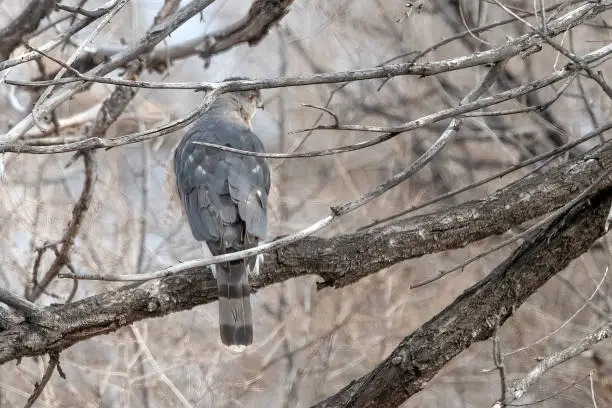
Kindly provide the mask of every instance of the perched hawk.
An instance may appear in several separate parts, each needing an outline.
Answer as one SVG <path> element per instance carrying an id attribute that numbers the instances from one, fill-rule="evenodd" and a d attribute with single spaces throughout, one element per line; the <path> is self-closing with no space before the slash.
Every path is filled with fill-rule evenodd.
<path id="1" fill-rule="evenodd" d="M 264 152 L 263 144 L 252 130 L 251 122 L 257 107 L 263 107 L 259 91 L 242 91 L 220 95 L 204 114 L 184 136 L 174 152 L 173 165 L 178 193 L 193 235 L 198 241 L 204 241 L 203 246 L 208 254 L 221 255 L 253 247 L 266 237 L 267 219 L 267 203 L 270 184 L 270 171 L 264 159 L 227 152 L 193 143 L 198 141 L 212 143 L 255 152 Z M 219 264 L 213 268 L 219 291 L 219 318 L 221 341 L 228 346 L 236 346 L 239 350 L 252 343 L 253 332 L 248 275 L 258 273 L 262 256 Z"/>

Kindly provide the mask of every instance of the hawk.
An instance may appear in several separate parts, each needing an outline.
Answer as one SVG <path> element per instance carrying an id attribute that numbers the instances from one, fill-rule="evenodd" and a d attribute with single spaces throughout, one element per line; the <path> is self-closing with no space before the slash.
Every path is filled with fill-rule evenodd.
<path id="1" fill-rule="evenodd" d="M 203 248 L 210 255 L 221 255 L 254 247 L 266 237 L 267 221 L 267 203 L 270 186 L 270 172 L 267 164 L 263 158 L 237 154 L 210 147 L 199 145 L 193 142 L 206 142 L 254 152 L 264 152 L 264 146 L 252 129 L 251 123 L 257 108 L 263 108 L 260 91 L 254 90 L 221 94 L 197 122 L 184 136 L 174 151 L 173 166 L 177 190 L 192 233 L 195 239 L 203 242 Z M 259 256 L 213 265 L 213 271 L 218 285 L 220 334 L 223 344 L 241 350 L 253 342 L 253 330 L 250 297 L 249 275 L 258 275 L 263 256 Z M 232 80 L 246 78 L 227 78 Z"/>

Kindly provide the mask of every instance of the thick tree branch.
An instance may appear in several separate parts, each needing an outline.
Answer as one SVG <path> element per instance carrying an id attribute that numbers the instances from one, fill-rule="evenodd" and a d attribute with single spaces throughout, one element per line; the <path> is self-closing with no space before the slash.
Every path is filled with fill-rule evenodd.
<path id="1" fill-rule="evenodd" d="M 271 26 L 279 22 L 288 12 L 293 0 L 255 0 L 251 6 L 246 16 L 226 28 L 168 48 L 159 48 L 154 51 L 148 60 L 149 67 L 158 71 L 163 71 L 169 62 L 197 54 L 200 58 L 207 59 L 214 55 L 227 50 L 241 43 L 246 43 L 250 46 L 256 45 L 266 36 Z"/>
<path id="2" fill-rule="evenodd" d="M 11 53 L 23 40 L 24 36 L 35 31 L 42 19 L 52 12 L 56 0 L 32 0 L 18 17 L 12 21 L 8 26 L 0 30 L 0 62 L 8 59 Z"/>
<path id="3" fill-rule="evenodd" d="M 430 379 L 453 358 L 476 342 L 485 340 L 494 335 L 496 328 L 504 323 L 523 302 L 552 276 L 567 266 L 569 262 L 589 249 L 592 243 L 604 233 L 604 221 L 612 200 L 612 188 L 609 186 L 585 200 L 529 239 L 488 276 L 467 290 L 444 310 L 403 340 L 391 354 L 371 372 L 353 382 L 336 394 L 315 406 L 321 408 L 344 407 L 396 407 L 416 393 L 422 390 Z"/>
<path id="4" fill-rule="evenodd" d="M 262 287 L 307 274 L 316 274 L 324 278 L 326 286 L 342 287 L 398 262 L 427 254 L 461 247 L 486 237 L 502 233 L 512 227 L 556 209 L 576 196 L 612 166 L 612 141 L 595 151 L 545 172 L 515 183 L 481 200 L 473 201 L 432 214 L 398 221 L 394 224 L 332 238 L 308 238 L 267 255 L 261 276 L 252 282 L 254 287 Z M 217 297 L 216 283 L 206 268 L 194 268 L 175 275 L 151 282 L 131 284 L 116 290 L 64 305 L 52 305 L 44 309 L 60 319 L 52 325 L 36 325 L 26 320 L 0 332 L 0 364 L 16 358 L 60 351 L 79 341 L 98 335 L 109 333 L 132 322 L 192 308 L 198 305 L 214 301 Z M 601 216 L 598 212 L 585 217 L 601 223 L 601 234 L 609 205 Z M 589 236 L 587 232 L 577 234 L 576 246 Z M 492 298 L 482 305 L 497 304 L 497 299 Z M 577 256 L 578 252 L 568 249 L 567 253 Z M 602 189 L 612 184 L 607 180 Z"/>

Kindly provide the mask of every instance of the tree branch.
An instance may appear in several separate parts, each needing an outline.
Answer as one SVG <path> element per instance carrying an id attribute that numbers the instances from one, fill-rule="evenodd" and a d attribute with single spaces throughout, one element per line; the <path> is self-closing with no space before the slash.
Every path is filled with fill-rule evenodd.
<path id="1" fill-rule="evenodd" d="M 221 92 L 229 92 L 261 88 L 270 88 L 284 86 L 296 86 L 361 80 L 401 75 L 429 75 L 499 62 L 515 56 L 540 44 L 543 40 L 539 35 L 530 33 L 511 40 L 498 47 L 467 56 L 417 65 L 413 63 L 388 65 L 374 69 L 359 70 L 341 73 L 312 75 L 307 77 L 283 78 L 261 81 L 234 81 L 221 85 L 213 83 L 201 83 L 201 89 Z M 170 33 L 188 17 L 195 7 L 204 7 L 210 3 L 203 0 L 193 0 L 193 2 L 177 12 L 174 16 L 156 28 L 136 45 L 114 56 L 112 60 L 93 71 L 94 75 L 103 76 L 141 54 L 148 51 Z M 612 7 L 612 0 L 603 0 L 597 3 L 587 3 L 550 22 L 547 27 L 547 32 L 550 37 L 558 35 L 600 14 Z M 42 104 L 36 115 L 41 117 L 52 111 L 81 89 L 86 84 L 75 84 L 71 87 L 66 87 Z M 0 136 L 0 144 L 9 144 L 21 137 L 34 125 L 34 117 L 31 112 L 5 134 Z M 176 121 L 157 129 L 148 131 L 141 134 L 129 135 L 130 142 L 134 143 L 151 137 L 169 133 L 177 128 L 178 123 Z M 187 125 L 200 116 L 196 113 L 206 107 L 201 105 L 194 113 L 190 113 L 189 117 L 181 121 L 182 127 Z M 599 59 L 609 51 L 606 46 L 596 52 L 587 55 L 592 58 Z M 112 147 L 100 145 L 100 141 L 90 139 L 84 148 Z M 590 62 L 587 56 L 583 56 L 585 62 Z"/>
<path id="2" fill-rule="evenodd" d="M 453 358 L 476 342 L 485 340 L 493 336 L 497 327 L 502 325 L 526 299 L 555 274 L 566 267 L 570 261 L 587 251 L 593 242 L 604 233 L 603 223 L 612 199 L 612 190 L 609 186 L 585 200 L 529 239 L 489 275 L 466 291 L 444 310 L 403 340 L 397 348 L 371 372 L 352 382 L 336 394 L 314 406 L 318 408 L 347 407 L 395 407 L 423 389 L 429 380 Z"/>
<path id="3" fill-rule="evenodd" d="M 210 33 L 184 43 L 166 48 L 159 48 L 154 51 L 148 60 L 148 66 L 158 72 L 165 70 L 168 64 L 177 59 L 181 59 L 196 54 L 201 58 L 207 60 L 212 56 L 245 42 L 250 46 L 256 45 L 266 36 L 271 26 L 279 22 L 288 12 L 293 0 L 255 0 L 251 6 L 246 16 L 235 23 L 224 29 Z"/>
<path id="4" fill-rule="evenodd" d="M 32 0 L 18 17 L 12 21 L 8 26 L 0 30 L 0 37 L 3 41 L 0 41 L 0 61 L 7 60 L 13 50 L 22 43 L 24 36 L 35 31 L 41 20 L 51 13 L 56 2 L 55 0 Z"/>
<path id="5" fill-rule="evenodd" d="M 461 247 L 486 237 L 502 233 L 512 227 L 561 207 L 591 184 L 612 165 L 612 142 L 608 142 L 596 150 L 545 172 L 512 184 L 481 200 L 471 201 L 433 214 L 400 220 L 394 224 L 331 238 L 307 238 L 267 255 L 261 275 L 251 283 L 256 289 L 292 278 L 309 274 L 320 275 L 325 281 L 324 286 L 343 287 L 395 263 L 427 254 Z M 61 351 L 77 342 L 97 335 L 109 333 L 136 321 L 185 310 L 217 299 L 216 283 L 206 267 L 190 269 L 162 279 L 145 283 L 136 283 L 65 305 L 52 305 L 44 308 L 59 319 L 52 328 L 24 321 L 0 332 L 0 364 L 16 358 Z M 601 214 L 594 210 L 583 218 L 588 222 L 597 222 L 602 232 L 609 205 Z M 582 248 L 581 243 L 591 238 L 591 230 L 577 233 L 572 245 Z M 579 251 L 572 246 L 559 255 L 560 265 L 569 262 L 568 255 L 577 256 Z M 492 297 L 481 306 L 498 304 L 498 299 Z M 532 274 L 524 274 L 530 280 L 523 285 L 531 287 Z M 599 191 L 612 184 L 607 179 Z"/>
<path id="6" fill-rule="evenodd" d="M 574 357 L 591 348 L 596 344 L 606 339 L 612 338 L 612 323 L 608 323 L 607 325 L 595 330 L 588 335 L 560 351 L 551 354 L 545 357 L 526 375 L 522 378 L 514 382 L 504 395 L 506 404 L 509 404 L 521 398 L 530 387 L 545 374 L 554 367 L 568 361 Z M 501 402 L 497 401 L 492 408 L 500 408 Z"/>
<path id="7" fill-rule="evenodd" d="M 83 188 L 80 196 L 73 209 L 72 217 L 61 240 L 61 248 L 58 254 L 40 282 L 36 283 L 28 294 L 28 299 L 33 300 L 37 299 L 55 278 L 60 271 L 69 261 L 69 255 L 86 213 L 92 200 L 93 190 L 97 176 L 96 171 L 96 163 L 92 152 L 86 151 L 82 153 L 84 161 L 85 173 L 85 178 Z"/>
<path id="8" fill-rule="evenodd" d="M 38 146 L 19 144 L 3 144 L 0 134 L 0 153 L 9 152 L 19 153 L 48 154 L 88 149 L 109 148 L 139 142 L 168 134 L 188 125 L 197 119 L 217 97 L 221 93 L 243 90 L 287 86 L 298 86 L 308 84 L 357 80 L 383 76 L 384 72 L 379 68 L 324 74 L 317 74 L 306 77 L 280 78 L 263 80 L 242 80 L 228 81 L 217 84 L 205 83 L 213 90 L 206 94 L 202 102 L 185 117 L 152 129 L 140 132 L 107 139 L 95 138 L 87 138 L 75 142 L 43 146 Z M 386 141 L 399 133 L 412 130 L 471 111 L 503 102 L 547 86 L 571 76 L 580 67 L 567 67 L 567 69 L 556 72 L 518 87 L 451 108 L 445 109 L 398 126 L 386 127 L 360 125 L 333 127 L 319 125 L 315 129 L 336 129 L 377 132 L 392 132 L 367 141 L 347 146 L 315 152 L 282 154 L 246 152 L 225 147 L 219 147 L 223 150 L 227 150 L 247 155 L 276 158 L 299 157 L 311 157 L 358 150 Z M 582 57 L 592 63 L 612 53 L 612 45 L 607 45 Z"/>

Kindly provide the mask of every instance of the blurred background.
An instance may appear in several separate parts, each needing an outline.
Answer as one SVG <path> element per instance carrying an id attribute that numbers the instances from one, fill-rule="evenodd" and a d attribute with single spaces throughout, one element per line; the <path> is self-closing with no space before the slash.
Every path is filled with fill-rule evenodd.
<path id="1" fill-rule="evenodd" d="M 255 344 L 241 355 L 230 354 L 219 341 L 216 303 L 157 319 L 144 321 L 80 343 L 60 354 L 65 381 L 55 374 L 35 406 L 46 407 L 307 407 L 325 398 L 374 367 L 407 336 L 489 272 L 513 250 L 510 246 L 428 286 L 410 290 L 409 285 L 453 266 L 529 226 L 525 226 L 460 250 L 431 255 L 393 266 L 340 290 L 314 288 L 317 277 L 305 277 L 262 289 L 252 298 L 255 330 Z M 477 27 L 513 18 L 493 2 L 355 0 L 295 1 L 289 12 L 257 46 L 240 45 L 204 61 L 196 56 L 174 61 L 165 73 L 146 72 L 141 79 L 160 81 L 220 81 L 229 76 L 268 78 L 374 67 L 388 61 L 404 62 L 445 38 L 465 34 L 425 54 L 420 62 L 463 56 L 494 47 L 530 31 L 521 22 L 511 22 L 480 32 L 464 33 L 467 27 Z M 179 210 L 167 199 L 166 170 L 172 150 L 184 131 L 169 136 L 96 153 L 99 173 L 93 200 L 69 260 L 77 272 L 104 273 L 146 272 L 203 256 Z M 352 231 L 491 174 L 584 135 L 610 118 L 610 101 L 593 81 L 578 77 L 548 110 L 501 116 L 467 118 L 457 138 L 413 178 L 333 224 L 320 234 L 331 236 Z M 485 66 L 427 77 L 405 76 L 391 79 L 263 90 L 265 109 L 257 114 L 253 126 L 270 152 L 323 149 L 367 140 L 373 134 L 334 131 L 296 132 L 319 124 L 332 124 L 333 118 L 303 104 L 328 107 L 343 124 L 396 125 L 454 106 L 483 78 Z M 449 123 L 442 121 L 364 150 L 333 156 L 268 161 L 273 170 L 268 231 L 270 238 L 302 229 L 329 214 L 329 207 L 356 198 L 404 168 L 426 150 Z M 61 237 L 83 185 L 82 161 L 65 168 L 73 153 L 49 155 L 5 155 L 0 190 L 0 285 L 22 295 L 31 277 L 37 248 Z M 500 337 L 509 379 L 521 377 L 536 363 L 535 358 L 563 348 L 612 317 L 612 281 L 606 273 L 610 257 L 610 240 L 605 238 L 532 296 L 501 329 Z M 424 389 L 402 407 L 488 407 L 500 396 L 499 375 L 494 369 L 491 341 L 476 344 L 448 364 Z M 598 406 L 612 404 L 611 344 L 607 342 L 549 373 L 518 402 L 545 407 L 593 406 L 589 372 L 599 367 L 593 383 Z M 106 135 L 110 137 L 149 129 L 184 116 L 200 103 L 202 94 L 191 91 L 142 89 Z M 117 47 L 139 41 L 164 3 L 160 0 L 132 0 L 91 43 L 96 47 Z M 44 371 L 46 356 L 0 366 L 0 408 L 22 406 Z M 80 137 L 114 86 L 97 83 L 56 110 L 63 139 Z M 546 45 L 542 51 L 510 60 L 491 93 L 512 88 L 562 68 L 568 60 Z M 163 48 L 227 26 L 247 14 L 250 1 L 220 0 L 172 34 Z M 611 41 L 605 14 L 556 39 L 579 56 Z M 5 132 L 22 118 L 35 98 L 29 91 L 0 84 L 0 132 Z M 483 196 L 535 170 L 530 167 L 422 210 L 426 212 Z M 548 103 L 562 83 L 489 109 L 494 110 L 523 108 Z M 73 282 L 56 280 L 40 300 L 41 305 L 65 301 Z M 27 2 L 20 0 L 0 0 L 0 28 L 17 16 Z M 77 285 L 76 300 L 120 285 L 86 281 Z M 12 68 L 8 78 L 29 80 L 41 74 L 34 62 Z M 41 46 L 69 25 L 65 20 L 30 41 Z M 533 12 L 533 1 L 509 0 L 504 3 L 517 12 Z M 76 48 L 69 46 L 53 55 L 66 60 Z M 43 271 L 54 258 L 48 250 L 40 261 Z M 42 22 L 41 27 L 67 14 L 58 11 Z M 73 37 L 78 45 L 96 24 Z M 586 151 L 602 140 L 595 139 L 573 151 Z M 91 0 L 84 5 L 91 10 L 104 3 Z M 28 138 L 44 137 L 35 126 Z M 597 68 L 609 74 L 609 63 Z M 47 71 L 58 67 L 46 60 Z M 78 1 L 62 1 L 75 7 Z"/>

